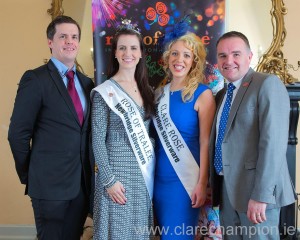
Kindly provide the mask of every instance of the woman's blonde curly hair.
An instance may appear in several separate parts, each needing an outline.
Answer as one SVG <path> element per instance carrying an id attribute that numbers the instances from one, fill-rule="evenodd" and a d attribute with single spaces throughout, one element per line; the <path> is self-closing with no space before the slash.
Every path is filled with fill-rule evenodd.
<path id="1" fill-rule="evenodd" d="M 191 99 L 194 93 L 197 88 L 199 83 L 203 83 L 205 77 L 204 72 L 206 60 L 206 51 L 204 46 L 200 38 L 194 33 L 189 32 L 184 35 L 173 41 L 168 44 L 167 48 L 163 54 L 163 59 L 164 65 L 163 67 L 166 73 L 166 77 L 167 81 L 172 81 L 172 74 L 169 68 L 169 64 L 170 50 L 174 43 L 178 41 L 183 41 L 185 46 L 186 47 L 191 50 L 194 56 L 193 63 L 189 72 L 184 80 L 185 82 L 185 87 L 182 92 L 182 100 L 185 102 Z"/>

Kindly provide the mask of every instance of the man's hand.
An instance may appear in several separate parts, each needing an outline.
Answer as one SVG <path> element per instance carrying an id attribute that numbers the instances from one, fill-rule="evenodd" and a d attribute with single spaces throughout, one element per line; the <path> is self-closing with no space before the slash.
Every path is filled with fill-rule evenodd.
<path id="1" fill-rule="evenodd" d="M 267 203 L 255 201 L 255 200 L 250 199 L 248 203 L 248 205 L 247 216 L 250 221 L 255 224 L 261 223 L 267 220 L 266 217 L 266 211 Z"/>

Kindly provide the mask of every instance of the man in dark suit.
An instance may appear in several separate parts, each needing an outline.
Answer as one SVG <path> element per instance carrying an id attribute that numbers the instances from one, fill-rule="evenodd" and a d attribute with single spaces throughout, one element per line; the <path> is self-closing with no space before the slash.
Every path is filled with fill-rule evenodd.
<path id="1" fill-rule="evenodd" d="M 15 162 L 16 169 L 21 182 L 26 185 L 26 192 L 31 198 L 39 240 L 75 240 L 79 240 L 89 208 L 89 200 L 91 180 L 91 165 L 89 159 L 89 150 L 88 142 L 90 130 L 90 107 L 89 94 L 94 85 L 91 79 L 76 70 L 75 61 L 79 48 L 80 34 L 80 28 L 77 22 L 68 16 L 59 16 L 50 23 L 47 29 L 48 45 L 52 54 L 51 60 L 46 64 L 33 70 L 26 71 L 20 80 L 8 134 L 8 138 Z"/>
<path id="2" fill-rule="evenodd" d="M 295 194 L 289 174 L 286 156 L 288 140 L 290 104 L 287 91 L 284 85 L 277 76 L 255 72 L 250 66 L 252 54 L 248 40 L 242 33 L 233 31 L 224 34 L 217 42 L 217 51 L 218 67 L 226 82 L 226 87 L 216 95 L 217 110 L 212 129 L 210 147 L 210 178 L 213 191 L 213 205 L 220 205 L 220 218 L 223 229 L 224 239 L 279 239 L 278 231 L 280 208 L 295 202 Z"/>

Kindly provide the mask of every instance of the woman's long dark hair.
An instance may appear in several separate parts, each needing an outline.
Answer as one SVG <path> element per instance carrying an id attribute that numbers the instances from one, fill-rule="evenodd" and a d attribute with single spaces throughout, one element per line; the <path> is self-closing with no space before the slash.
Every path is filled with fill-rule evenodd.
<path id="1" fill-rule="evenodd" d="M 108 78 L 112 77 L 118 72 L 119 68 L 119 63 L 115 57 L 115 53 L 117 48 L 117 44 L 118 40 L 121 35 L 133 35 L 137 36 L 138 40 L 139 40 L 142 57 L 136 67 L 134 76 L 137 82 L 137 85 L 143 99 L 146 116 L 148 118 L 154 114 L 154 93 L 149 83 L 148 73 L 146 65 L 145 56 L 145 48 L 143 42 L 142 35 L 135 31 L 135 30 L 123 28 L 123 29 L 117 31 L 112 41 L 112 49 L 108 66 L 109 66 L 108 71 Z"/>

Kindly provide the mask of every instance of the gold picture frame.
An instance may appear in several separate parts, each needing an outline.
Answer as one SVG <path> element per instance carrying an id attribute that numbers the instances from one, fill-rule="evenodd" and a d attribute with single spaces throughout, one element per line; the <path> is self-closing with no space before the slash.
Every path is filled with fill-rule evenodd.
<path id="1" fill-rule="evenodd" d="M 51 8 L 47 10 L 47 12 L 50 16 L 51 14 L 52 19 L 54 19 L 56 17 L 64 14 L 64 11 L 62 5 L 63 0 L 52 0 L 51 7 Z"/>
<path id="2" fill-rule="evenodd" d="M 277 75 L 285 84 L 289 84 L 295 82 L 296 80 L 292 75 L 288 73 L 287 66 L 288 66 L 287 61 L 284 56 L 282 49 L 287 33 L 287 31 L 284 22 L 284 15 L 286 15 L 288 11 L 284 4 L 283 0 L 272 0 L 272 8 L 270 12 L 271 16 L 272 23 L 273 29 L 273 39 L 269 48 L 262 56 L 258 64 L 257 71 L 261 72 L 270 73 Z"/>

